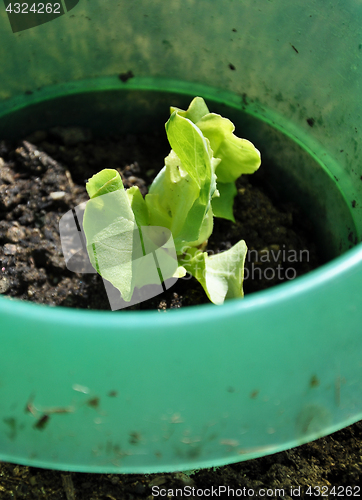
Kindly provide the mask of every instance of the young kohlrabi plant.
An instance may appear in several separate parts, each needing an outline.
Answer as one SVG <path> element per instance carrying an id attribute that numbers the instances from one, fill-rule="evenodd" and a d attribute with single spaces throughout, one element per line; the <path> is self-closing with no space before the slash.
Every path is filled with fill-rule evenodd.
<path id="1" fill-rule="evenodd" d="M 90 200 L 86 206 L 83 223 L 89 257 L 94 268 L 117 288 L 125 301 L 130 301 L 136 288 L 174 277 L 182 277 L 188 272 L 200 282 L 210 300 L 216 304 L 222 304 L 225 299 L 243 296 L 244 263 L 247 250 L 246 243 L 242 240 L 225 252 L 209 256 L 205 250 L 208 239 L 212 233 L 214 216 L 233 220 L 233 203 L 237 190 L 234 182 L 240 175 L 253 173 L 260 165 L 260 154 L 250 141 L 236 137 L 233 133 L 235 127 L 231 121 L 209 111 L 203 99 L 197 96 L 186 111 L 171 107 L 171 115 L 166 124 L 166 132 L 172 150 L 165 160 L 165 165 L 156 177 L 144 199 L 136 185 L 125 191 L 120 175 L 116 170 L 106 169 L 93 176 L 86 185 Z M 161 247 L 163 252 L 157 256 L 166 264 L 157 266 L 158 277 L 151 273 L 146 260 L 139 258 Z M 175 252 L 173 259 L 171 249 L 167 242 L 166 232 L 172 234 Z M 164 236 L 159 232 L 151 233 L 144 230 L 151 227 L 165 228 Z"/>

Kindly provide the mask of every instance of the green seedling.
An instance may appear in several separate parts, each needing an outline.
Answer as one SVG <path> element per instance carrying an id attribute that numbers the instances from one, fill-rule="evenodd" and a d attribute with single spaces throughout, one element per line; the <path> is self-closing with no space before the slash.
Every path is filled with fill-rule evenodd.
<path id="1" fill-rule="evenodd" d="M 86 207 L 83 223 L 89 257 L 94 268 L 117 288 L 125 301 L 130 301 L 135 288 L 152 283 L 154 279 L 145 269 L 135 254 L 134 238 L 140 236 L 140 246 L 145 256 L 147 247 L 153 250 L 162 247 L 162 259 L 166 259 L 166 272 L 160 273 L 161 281 L 171 277 L 183 277 L 188 272 L 200 282 L 210 300 L 216 304 L 222 304 L 225 299 L 243 296 L 244 263 L 247 250 L 245 241 L 241 240 L 227 251 L 209 256 L 205 250 L 208 239 L 212 233 L 214 216 L 234 221 L 233 203 L 237 190 L 234 182 L 240 175 L 252 173 L 260 167 L 260 153 L 251 142 L 234 136 L 234 126 L 231 121 L 209 111 L 203 99 L 197 96 L 186 111 L 171 107 L 171 115 L 166 124 L 166 132 L 172 150 L 165 160 L 165 165 L 154 180 L 144 198 L 136 185 L 125 191 L 120 175 L 116 170 L 106 169 L 93 176 L 86 185 L 90 200 Z M 144 227 L 164 228 L 172 234 L 177 260 L 170 258 L 170 250 L 157 232 L 152 236 L 144 236 Z"/>

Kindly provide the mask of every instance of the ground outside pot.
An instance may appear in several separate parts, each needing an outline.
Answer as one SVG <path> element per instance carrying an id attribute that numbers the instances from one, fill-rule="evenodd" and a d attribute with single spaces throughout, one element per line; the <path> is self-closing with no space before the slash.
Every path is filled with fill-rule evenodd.
<path id="1" fill-rule="evenodd" d="M 79 125 L 107 131 L 144 131 L 166 121 L 169 104 L 184 106 L 195 94 L 203 96 L 213 109 L 232 119 L 243 135 L 255 143 L 270 166 L 270 183 L 285 196 L 297 200 L 314 223 L 316 235 L 328 263 L 297 280 L 219 306 L 207 305 L 161 314 L 157 312 L 98 312 L 46 307 L 0 297 L 0 460 L 51 468 L 90 472 L 149 472 L 182 470 L 226 464 L 277 452 L 329 434 L 362 418 L 362 300 L 362 222 L 361 105 L 362 55 L 361 10 L 357 1 L 315 3 L 309 0 L 298 6 L 286 0 L 266 2 L 260 0 L 226 1 L 149 2 L 106 4 L 98 0 L 67 1 L 47 16 L 9 13 L 0 5 L 0 138 L 21 137 L 37 129 L 60 125 Z"/>

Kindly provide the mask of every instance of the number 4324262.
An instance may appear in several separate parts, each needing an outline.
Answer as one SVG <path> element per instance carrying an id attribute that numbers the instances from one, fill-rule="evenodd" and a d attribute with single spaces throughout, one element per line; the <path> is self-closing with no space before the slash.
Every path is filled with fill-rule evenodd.
<path id="1" fill-rule="evenodd" d="M 45 3 L 34 3 L 29 7 L 29 3 L 9 3 L 6 9 L 7 13 L 23 14 L 32 13 L 36 14 L 36 13 L 40 14 L 44 13 L 51 14 L 49 13 L 57 14 L 61 14 L 60 7 L 60 3 L 55 3 L 53 4 L 49 3 L 43 4 Z"/>

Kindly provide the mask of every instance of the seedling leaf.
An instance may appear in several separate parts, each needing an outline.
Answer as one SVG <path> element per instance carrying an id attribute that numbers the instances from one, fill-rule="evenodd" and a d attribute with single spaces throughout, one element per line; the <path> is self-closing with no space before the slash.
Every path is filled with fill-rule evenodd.
<path id="1" fill-rule="evenodd" d="M 198 280 L 204 289 L 210 301 L 218 305 L 222 304 L 225 299 L 243 297 L 243 287 L 244 265 L 247 249 L 245 241 L 241 240 L 235 245 L 227 251 L 208 256 L 207 252 L 202 252 L 194 248 L 189 248 L 184 254 L 181 262 L 184 268 Z"/>
<path id="2" fill-rule="evenodd" d="M 247 248 L 243 240 L 225 252 L 209 256 L 204 250 L 212 232 L 214 215 L 235 222 L 233 211 L 233 201 L 237 190 L 234 182 L 241 174 L 254 172 L 260 166 L 260 153 L 251 142 L 234 136 L 234 126 L 231 121 L 209 111 L 203 99 L 197 96 L 186 111 L 171 107 L 171 115 L 166 124 L 166 132 L 172 150 L 165 160 L 165 165 L 154 180 L 145 199 L 136 185 L 125 191 L 120 175 L 116 170 L 104 169 L 90 179 L 86 186 L 90 199 L 86 206 L 83 223 L 90 260 L 95 269 L 118 289 L 125 301 L 131 301 L 134 290 L 143 286 L 161 283 L 172 277 L 183 277 L 187 271 L 200 282 L 210 300 L 216 304 L 222 304 L 226 298 L 243 297 L 243 284 L 244 264 Z"/>
<path id="3" fill-rule="evenodd" d="M 200 130 L 204 136 L 209 142 L 215 158 L 221 159 L 215 171 L 217 178 L 217 188 L 220 193 L 219 200 L 213 202 L 214 212 L 216 216 L 231 220 L 235 220 L 230 215 L 233 210 L 233 202 L 236 192 L 234 189 L 234 196 L 230 196 L 232 191 L 230 186 L 227 190 L 219 184 L 233 183 L 243 174 L 252 174 L 258 169 L 261 163 L 260 153 L 251 142 L 245 139 L 241 139 L 234 135 L 235 127 L 231 121 L 214 113 L 209 113 L 208 109 L 202 98 L 195 97 L 186 111 L 171 107 L 171 111 L 175 109 L 179 115 L 190 119 Z"/>
<path id="4" fill-rule="evenodd" d="M 234 198 L 237 192 L 237 189 L 234 182 L 226 183 L 219 183 L 218 181 L 217 185 L 220 196 L 212 198 L 212 206 L 215 217 L 218 217 L 230 220 L 230 221 L 235 222 L 235 219 L 233 213 L 233 204 Z"/>

